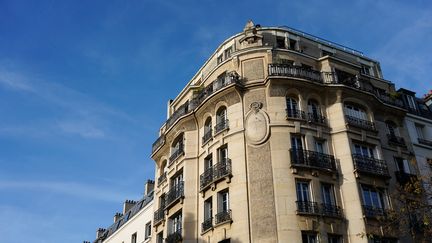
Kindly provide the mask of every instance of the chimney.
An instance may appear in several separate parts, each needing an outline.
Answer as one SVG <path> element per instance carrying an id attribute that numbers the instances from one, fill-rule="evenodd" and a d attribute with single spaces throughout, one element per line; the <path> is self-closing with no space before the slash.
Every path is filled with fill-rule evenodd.
<path id="1" fill-rule="evenodd" d="M 426 107 L 427 105 L 429 109 L 432 110 L 432 90 L 430 90 L 427 94 L 426 93 L 424 97 L 424 101 L 426 105 Z"/>
<path id="2" fill-rule="evenodd" d="M 104 233 L 106 230 L 107 229 L 102 228 L 98 228 L 97 232 L 96 233 L 96 239 L 100 238 Z"/>
<path id="3" fill-rule="evenodd" d="M 136 201 L 131 200 L 127 200 L 124 202 L 123 209 L 123 215 L 127 214 L 125 213 L 128 212 L 136 203 Z"/>
<path id="4" fill-rule="evenodd" d="M 83 243 L 90 243 L 90 241 L 83 241 Z"/>
<path id="5" fill-rule="evenodd" d="M 145 185 L 144 195 L 146 196 L 150 194 L 154 189 L 155 182 L 152 180 L 147 180 L 146 184 Z"/>
<path id="6" fill-rule="evenodd" d="M 114 216 L 114 223 L 115 223 L 124 215 L 121 213 L 117 212 Z"/>

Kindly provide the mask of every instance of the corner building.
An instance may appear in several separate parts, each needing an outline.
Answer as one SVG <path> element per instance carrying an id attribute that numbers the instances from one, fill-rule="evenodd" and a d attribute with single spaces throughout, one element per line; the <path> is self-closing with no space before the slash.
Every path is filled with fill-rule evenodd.
<path id="1" fill-rule="evenodd" d="M 168 104 L 168 119 L 163 125 L 152 148 L 152 158 L 156 163 L 154 199 L 154 238 L 156 242 L 309 242 L 410 242 L 408 237 L 384 232 L 377 218 L 386 214 L 387 210 L 398 210 L 389 196 L 399 183 L 395 175 L 402 170 L 397 165 L 408 167 L 413 175 L 418 171 L 411 159 L 408 131 L 402 126 L 406 112 L 402 101 L 397 98 L 394 84 L 384 79 L 378 62 L 365 56 L 360 52 L 293 29 L 282 27 L 262 27 L 249 21 L 242 32 L 224 41 L 174 100 Z M 375 239 L 360 236 L 373 235 Z"/>

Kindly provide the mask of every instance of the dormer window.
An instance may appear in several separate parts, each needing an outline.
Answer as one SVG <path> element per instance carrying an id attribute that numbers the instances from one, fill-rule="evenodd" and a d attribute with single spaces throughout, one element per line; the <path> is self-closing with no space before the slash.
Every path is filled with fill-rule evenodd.
<path id="1" fill-rule="evenodd" d="M 287 48 L 285 46 L 285 38 L 280 36 L 277 36 L 276 39 L 276 47 L 279 48 L 283 49 Z"/>
<path id="2" fill-rule="evenodd" d="M 293 50 L 297 50 L 297 41 L 292 39 L 289 39 L 289 49 Z"/>
<path id="3" fill-rule="evenodd" d="M 219 64 L 223 62 L 223 55 L 222 54 L 218 56 L 217 59 L 217 64 Z"/>
<path id="4" fill-rule="evenodd" d="M 362 74 L 371 75 L 370 68 L 371 70 L 371 67 L 367 65 L 361 65 L 361 72 Z"/>
<path id="5" fill-rule="evenodd" d="M 229 47 L 229 48 L 224 51 L 225 59 L 227 59 L 231 57 L 232 50 L 232 46 Z"/>

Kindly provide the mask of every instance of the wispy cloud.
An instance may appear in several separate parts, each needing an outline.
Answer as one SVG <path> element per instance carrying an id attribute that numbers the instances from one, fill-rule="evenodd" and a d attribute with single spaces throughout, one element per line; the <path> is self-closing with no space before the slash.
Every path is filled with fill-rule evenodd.
<path id="1" fill-rule="evenodd" d="M 66 121 L 68 122 L 62 122 L 58 123 L 58 127 L 63 131 L 67 133 L 76 134 L 84 138 L 101 138 L 105 137 L 105 132 L 89 123 L 79 121 L 75 122 L 71 121 Z"/>
<path id="2" fill-rule="evenodd" d="M 38 191 L 41 191 L 47 193 L 54 193 L 66 195 L 83 199 L 102 201 L 113 202 L 120 202 L 125 199 L 129 198 L 130 195 L 122 191 L 116 191 L 101 187 L 94 187 L 96 186 L 81 183 L 64 181 L 9 181 L 0 181 L 0 190 Z"/>

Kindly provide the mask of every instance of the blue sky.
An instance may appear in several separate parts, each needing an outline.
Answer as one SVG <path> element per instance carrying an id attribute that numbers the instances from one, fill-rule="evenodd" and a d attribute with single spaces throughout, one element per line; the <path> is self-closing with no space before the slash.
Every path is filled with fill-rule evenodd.
<path id="1" fill-rule="evenodd" d="M 109 1 L 105 0 L 79 1 L 42 1 L 0 0 L 0 243 L 71 243 L 94 239 L 96 228 L 109 226 L 115 212 L 121 210 L 124 199 L 139 199 L 142 195 L 145 180 L 153 177 L 154 164 L 150 157 L 151 145 L 156 138 L 158 129 L 165 119 L 167 100 L 176 95 L 223 40 L 242 30 L 248 18 L 263 26 L 290 26 L 362 51 L 368 56 L 380 61 L 386 79 L 393 81 L 397 86 L 413 90 L 422 95 L 432 88 L 432 58 L 432 1 L 400 1 L 378 0 L 346 1 L 243 1 Z"/>

